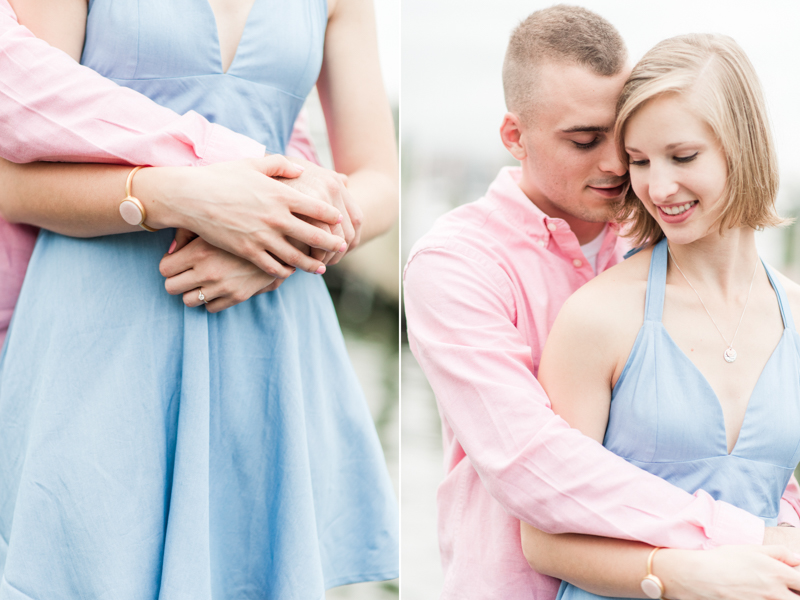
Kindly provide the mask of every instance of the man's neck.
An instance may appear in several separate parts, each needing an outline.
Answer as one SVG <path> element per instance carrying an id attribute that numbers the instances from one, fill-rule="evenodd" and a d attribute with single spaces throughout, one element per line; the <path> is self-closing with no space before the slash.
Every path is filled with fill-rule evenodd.
<path id="1" fill-rule="evenodd" d="M 524 178 L 519 181 L 519 186 L 531 202 L 549 217 L 562 219 L 568 224 L 571 230 L 578 240 L 580 245 L 586 244 L 597 238 L 606 226 L 606 222 L 593 222 L 585 221 L 566 212 L 554 205 L 546 198 L 536 190 L 527 188 Z"/>

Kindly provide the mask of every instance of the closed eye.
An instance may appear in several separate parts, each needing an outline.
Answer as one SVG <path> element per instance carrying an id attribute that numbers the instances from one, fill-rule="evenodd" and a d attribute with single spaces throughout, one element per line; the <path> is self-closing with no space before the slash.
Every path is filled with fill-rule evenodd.
<path id="1" fill-rule="evenodd" d="M 645 166 L 649 164 L 649 160 L 645 159 L 636 160 L 630 159 L 629 160 L 629 164 L 633 166 Z"/>
<path id="2" fill-rule="evenodd" d="M 673 159 L 674 160 L 679 163 L 687 163 L 692 161 L 698 156 L 698 152 L 695 152 L 695 153 L 689 156 L 682 157 L 678 156 L 674 156 Z"/>
<path id="3" fill-rule="evenodd" d="M 590 149 L 594 147 L 598 144 L 600 139 L 599 137 L 595 137 L 594 139 L 587 143 L 583 143 L 573 140 L 571 140 L 576 147 L 580 149 L 586 150 Z"/>

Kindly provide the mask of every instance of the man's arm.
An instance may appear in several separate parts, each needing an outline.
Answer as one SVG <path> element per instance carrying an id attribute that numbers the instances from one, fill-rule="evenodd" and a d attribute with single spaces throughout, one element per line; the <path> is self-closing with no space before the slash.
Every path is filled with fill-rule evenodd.
<path id="1" fill-rule="evenodd" d="M 635 467 L 576 430 L 551 411 L 547 397 L 534 376 L 531 350 L 515 327 L 516 315 L 510 282 L 502 270 L 466 244 L 455 249 L 427 249 L 411 258 L 405 273 L 405 302 L 411 348 L 431 384 L 443 414 L 488 491 L 511 515 L 549 533 L 572 532 L 639 541 L 658 546 L 700 550 L 726 544 L 761 544 L 765 533 L 762 520 L 723 502 L 716 502 L 702 490 L 693 495 Z"/>
<path id="2" fill-rule="evenodd" d="M 17 163 L 47 160 L 141 164 L 157 166 L 199 166 L 223 161 L 264 156 L 264 146 L 244 136 L 208 121 L 193 111 L 181 116 L 133 90 L 122 87 L 77 63 L 75 58 L 37 38 L 18 22 L 16 14 L 7 0 L 0 0 L 0 137 L 0 156 Z"/>

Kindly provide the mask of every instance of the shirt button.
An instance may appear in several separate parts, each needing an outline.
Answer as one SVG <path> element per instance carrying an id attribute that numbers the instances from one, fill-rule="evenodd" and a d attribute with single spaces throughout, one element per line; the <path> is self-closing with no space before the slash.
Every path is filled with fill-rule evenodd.
<path id="1" fill-rule="evenodd" d="M 579 259 L 575 259 L 571 262 L 573 262 L 573 264 L 576 268 L 580 268 L 582 266 L 583 262 Z"/>
<path id="2" fill-rule="evenodd" d="M 547 227 L 551 232 L 556 231 L 557 227 L 558 226 L 554 223 L 551 222 L 547 224 Z"/>
<path id="3" fill-rule="evenodd" d="M 538 243 L 539 246 L 543 248 L 546 246 L 546 242 L 542 239 L 539 239 L 537 243 Z"/>

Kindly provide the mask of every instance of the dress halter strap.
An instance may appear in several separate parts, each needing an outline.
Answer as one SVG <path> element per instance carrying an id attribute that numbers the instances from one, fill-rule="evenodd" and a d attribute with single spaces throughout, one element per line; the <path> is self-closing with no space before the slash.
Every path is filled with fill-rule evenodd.
<path id="1" fill-rule="evenodd" d="M 655 245 L 652 253 L 645 302 L 645 321 L 662 321 L 665 294 L 666 290 L 666 282 L 668 259 L 668 247 L 666 237 Z M 777 297 L 782 318 L 785 329 L 795 330 L 792 314 L 784 288 L 777 278 L 773 275 L 772 269 L 761 261 Z"/>
<path id="2" fill-rule="evenodd" d="M 785 291 L 782 285 L 777 278 L 773 276 L 772 269 L 765 264 L 762 259 L 762 262 L 770 282 L 777 295 L 779 306 L 785 329 L 788 329 L 794 331 L 795 327 L 791 311 Z"/>
<path id="3" fill-rule="evenodd" d="M 666 237 L 655 245 L 652 252 L 646 293 L 645 308 L 645 321 L 655 321 L 660 322 L 662 319 L 665 295 L 666 285 L 668 249 Z"/>

